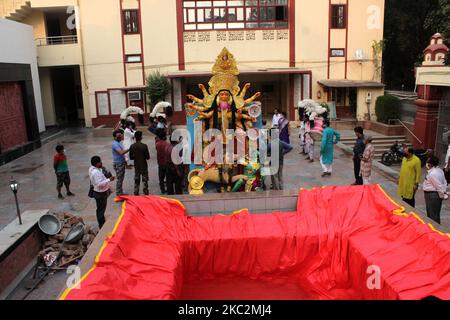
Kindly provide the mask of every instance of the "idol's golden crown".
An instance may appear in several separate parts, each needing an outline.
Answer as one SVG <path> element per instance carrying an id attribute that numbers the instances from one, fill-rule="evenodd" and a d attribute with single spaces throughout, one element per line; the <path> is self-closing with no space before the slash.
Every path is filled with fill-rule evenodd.
<path id="1" fill-rule="evenodd" d="M 213 76 L 209 82 L 210 90 L 211 94 L 216 95 L 222 90 L 226 90 L 230 91 L 233 95 L 237 95 L 240 91 L 238 78 L 239 72 L 236 61 L 233 55 L 229 51 L 225 47 L 217 58 L 215 65 L 213 67 L 212 72 Z"/>

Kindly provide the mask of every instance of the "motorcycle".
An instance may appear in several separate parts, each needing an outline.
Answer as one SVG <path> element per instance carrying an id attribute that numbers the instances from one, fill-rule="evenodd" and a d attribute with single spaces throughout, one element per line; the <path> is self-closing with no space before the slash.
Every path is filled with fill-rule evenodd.
<path id="1" fill-rule="evenodd" d="M 404 144 L 400 145 L 397 140 L 397 142 L 391 146 L 389 151 L 384 153 L 381 160 L 383 164 L 387 166 L 391 166 L 395 163 L 396 165 L 402 162 L 404 155 L 403 149 L 407 146 Z M 427 160 L 432 156 L 434 151 L 430 149 L 429 150 L 421 149 L 415 149 L 414 154 L 420 159 L 422 168 L 426 165 Z"/>
<path id="2" fill-rule="evenodd" d="M 381 160 L 383 164 L 387 166 L 391 166 L 395 164 L 401 163 L 404 155 L 403 149 L 406 145 L 400 145 L 397 140 L 394 145 L 391 146 L 389 151 L 384 153 Z"/>

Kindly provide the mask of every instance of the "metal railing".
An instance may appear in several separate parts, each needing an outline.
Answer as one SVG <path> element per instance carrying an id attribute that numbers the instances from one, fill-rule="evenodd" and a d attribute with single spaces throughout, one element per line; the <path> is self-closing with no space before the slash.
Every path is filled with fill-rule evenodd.
<path id="1" fill-rule="evenodd" d="M 423 142 L 410 130 L 404 122 L 399 119 L 391 119 L 390 121 L 389 119 L 389 124 L 391 124 L 397 122 L 401 124 L 412 136 L 415 139 L 422 145 L 423 145 Z"/>
<path id="2" fill-rule="evenodd" d="M 68 44 L 74 44 L 78 43 L 78 39 L 77 35 L 72 35 L 70 36 L 59 36 L 53 37 L 39 38 L 35 40 L 38 47 L 41 46 L 55 45 Z"/>

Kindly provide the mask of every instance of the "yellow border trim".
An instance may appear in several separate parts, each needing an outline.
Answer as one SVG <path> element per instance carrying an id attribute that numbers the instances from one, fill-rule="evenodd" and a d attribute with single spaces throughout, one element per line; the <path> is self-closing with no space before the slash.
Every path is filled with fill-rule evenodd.
<path id="1" fill-rule="evenodd" d="M 401 216 L 409 217 L 409 215 L 405 213 L 406 208 L 400 205 L 394 200 L 389 196 L 389 195 L 383 188 L 379 183 L 377 186 L 382 192 L 392 203 L 398 207 L 398 209 L 393 210 L 393 214 Z"/>
<path id="2" fill-rule="evenodd" d="M 430 223 L 427 225 L 434 231 L 443 236 L 445 236 L 445 233 L 442 232 L 434 228 L 434 226 Z M 450 234 L 449 235 L 450 237 Z"/>
<path id="3" fill-rule="evenodd" d="M 170 198 L 159 196 L 158 198 L 166 200 L 168 200 L 172 201 L 176 203 L 182 208 L 185 210 L 186 210 L 186 208 L 180 201 L 176 199 Z"/>
<path id="4" fill-rule="evenodd" d="M 217 214 L 217 216 L 229 217 L 232 216 L 239 214 L 245 211 L 251 212 L 250 211 L 248 208 L 244 208 L 236 211 L 235 211 L 228 215 L 224 214 Z"/>
<path id="5" fill-rule="evenodd" d="M 416 213 L 412 212 L 411 211 L 411 215 L 417 220 L 423 224 L 426 224 L 423 219 L 420 218 Z"/>
<path id="6" fill-rule="evenodd" d="M 397 209 L 393 211 L 393 214 L 401 216 L 410 217 L 412 216 L 414 218 L 423 224 L 428 226 L 431 230 L 437 233 L 442 236 L 450 238 L 450 233 L 446 234 L 438 230 L 430 223 L 427 224 L 423 219 L 419 217 L 416 213 L 412 212 L 408 215 L 405 211 L 406 209 L 395 202 L 385 191 L 382 187 L 382 186 L 378 184 L 379 188 L 392 203 L 401 208 L 402 209 Z"/>
<path id="7" fill-rule="evenodd" d="M 122 209 L 121 214 L 118 219 L 113 230 L 106 238 L 99 252 L 95 258 L 93 267 L 86 273 L 74 287 L 77 287 L 82 284 L 82 283 L 95 269 L 100 260 L 100 258 L 104 250 L 109 243 L 111 239 L 115 234 L 124 216 L 126 207 L 126 201 L 124 201 L 122 205 Z M 59 300 L 65 300 L 72 290 L 75 290 L 72 288 L 67 288 L 64 292 L 58 299 Z"/>

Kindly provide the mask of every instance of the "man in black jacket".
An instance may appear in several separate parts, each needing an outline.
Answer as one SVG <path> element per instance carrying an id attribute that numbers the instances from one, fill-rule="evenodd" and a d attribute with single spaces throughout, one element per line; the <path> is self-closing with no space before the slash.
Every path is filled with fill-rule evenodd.
<path id="1" fill-rule="evenodd" d="M 364 153 L 365 148 L 364 133 L 364 129 L 361 127 L 357 127 L 354 129 L 357 139 L 353 150 L 354 154 L 353 160 L 354 162 L 354 167 L 355 183 L 352 184 L 354 185 L 363 185 L 363 180 L 361 174 L 361 159 Z"/>
<path id="2" fill-rule="evenodd" d="M 143 135 L 141 131 L 136 131 L 135 135 L 136 143 L 131 146 L 130 151 L 130 159 L 135 161 L 135 182 L 134 195 L 138 196 L 140 191 L 140 185 L 141 177 L 144 186 L 143 189 L 145 195 L 149 195 L 149 187 L 148 182 L 149 178 L 148 171 L 148 166 L 147 162 L 150 158 L 148 147 L 146 144 L 142 143 L 142 135 Z"/>

